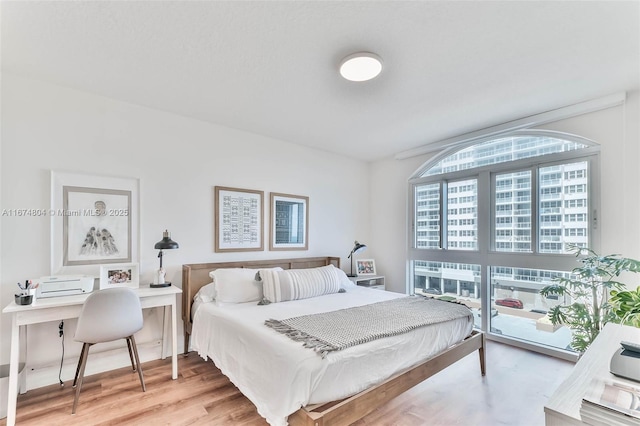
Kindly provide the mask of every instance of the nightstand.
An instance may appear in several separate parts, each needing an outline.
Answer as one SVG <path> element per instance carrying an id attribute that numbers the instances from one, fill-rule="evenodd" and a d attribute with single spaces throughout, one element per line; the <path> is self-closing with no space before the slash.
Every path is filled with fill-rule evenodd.
<path id="1" fill-rule="evenodd" d="M 385 277 L 380 275 L 361 275 L 363 276 L 349 277 L 350 280 L 360 286 L 366 287 L 374 289 L 385 290 Z"/>

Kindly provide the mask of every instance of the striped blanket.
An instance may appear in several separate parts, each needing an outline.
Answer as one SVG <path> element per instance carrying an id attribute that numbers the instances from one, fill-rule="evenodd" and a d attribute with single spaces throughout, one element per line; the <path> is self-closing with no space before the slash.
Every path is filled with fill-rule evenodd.
<path id="1" fill-rule="evenodd" d="M 304 342 L 304 346 L 314 350 L 324 358 L 329 353 L 381 338 L 405 333 L 419 327 L 467 317 L 469 322 L 474 320 L 469 308 L 464 305 L 418 296 L 409 296 L 397 299 L 324 313 L 301 316 L 282 320 L 269 319 L 265 321 L 266 325 L 296 341 Z"/>

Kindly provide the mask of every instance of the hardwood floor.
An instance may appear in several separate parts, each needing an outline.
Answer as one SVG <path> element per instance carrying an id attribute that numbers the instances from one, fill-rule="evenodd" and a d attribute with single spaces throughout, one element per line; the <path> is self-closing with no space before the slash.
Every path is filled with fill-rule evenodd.
<path id="1" fill-rule="evenodd" d="M 147 392 L 142 392 L 137 374 L 126 368 L 85 377 L 76 415 L 71 415 L 74 392 L 69 381 L 62 389 L 58 384 L 32 390 L 18 397 L 17 425 L 252 425 L 268 425 L 257 413 L 255 407 L 220 372 L 211 361 L 206 362 L 195 353 L 190 353 L 188 357 L 179 357 L 179 380 L 171 380 L 171 359 L 154 361 L 143 364 Z M 475 426 L 512 425 L 532 426 L 544 424 L 543 406 L 550 395 L 573 367 L 571 363 L 494 342 L 487 342 L 487 375 L 483 378 L 480 374 L 477 353 L 472 354 L 376 410 L 354 424 L 358 426 L 373 425 L 471 425 Z M 6 426 L 6 419 L 2 419 L 0 426 Z"/>

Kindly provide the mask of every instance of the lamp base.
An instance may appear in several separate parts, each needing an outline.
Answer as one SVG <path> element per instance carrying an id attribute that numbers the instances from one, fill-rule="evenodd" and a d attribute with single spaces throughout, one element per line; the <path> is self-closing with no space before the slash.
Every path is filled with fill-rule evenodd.
<path id="1" fill-rule="evenodd" d="M 347 274 L 347 277 L 356 277 L 359 275 L 353 274 Z"/>
<path id="2" fill-rule="evenodd" d="M 166 282 L 162 284 L 156 284 L 152 283 L 150 284 L 150 288 L 161 288 L 171 286 L 171 282 Z"/>

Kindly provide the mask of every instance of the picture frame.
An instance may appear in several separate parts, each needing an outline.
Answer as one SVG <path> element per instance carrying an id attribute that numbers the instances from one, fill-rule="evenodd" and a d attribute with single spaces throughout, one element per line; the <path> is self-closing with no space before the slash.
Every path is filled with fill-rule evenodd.
<path id="1" fill-rule="evenodd" d="M 119 263 L 137 263 L 139 258 L 139 235 L 138 231 L 139 215 L 139 182 L 138 178 L 115 177 L 51 171 L 51 208 L 49 212 L 51 220 L 51 274 L 83 274 L 97 276 L 99 272 L 99 265 Z"/>
<path id="2" fill-rule="evenodd" d="M 214 221 L 215 247 L 215 252 L 229 252 L 260 251 L 264 250 L 263 230 L 264 218 L 264 191 L 216 186 L 214 190 L 215 217 Z"/>
<path id="3" fill-rule="evenodd" d="M 270 215 L 271 221 L 269 235 L 270 243 L 269 250 L 308 250 L 309 220 L 309 197 L 289 194 L 277 193 L 270 193 Z"/>
<path id="4" fill-rule="evenodd" d="M 100 266 L 100 290 L 104 289 L 118 287 L 139 288 L 139 265 L 136 263 L 123 263 L 119 264 L 106 264 Z"/>
<path id="5" fill-rule="evenodd" d="M 376 268 L 374 259 L 356 259 L 356 272 L 357 276 L 376 275 Z"/>

